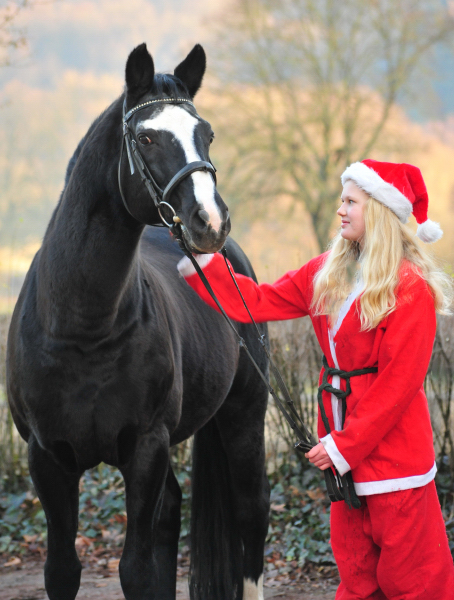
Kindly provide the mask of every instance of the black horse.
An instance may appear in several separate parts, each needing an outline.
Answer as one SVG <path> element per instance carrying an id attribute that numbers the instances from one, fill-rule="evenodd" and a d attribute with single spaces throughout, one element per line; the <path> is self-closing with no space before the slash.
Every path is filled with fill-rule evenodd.
<path id="1" fill-rule="evenodd" d="M 193 161 L 209 162 L 209 146 L 213 136 L 210 125 L 199 116 L 190 101 L 200 87 L 205 69 L 205 52 L 197 45 L 171 75 L 155 74 L 153 61 L 144 43 L 131 53 L 126 64 L 126 91 L 90 127 L 69 164 L 65 188 L 49 224 L 43 243 L 29 270 L 14 312 L 8 339 L 8 398 L 17 428 L 29 446 L 30 473 L 46 514 L 48 527 L 48 555 L 45 567 L 45 584 L 50 600 L 73 600 L 79 590 L 81 567 L 74 545 L 78 524 L 78 484 L 82 473 L 103 461 L 120 469 L 125 481 L 128 525 L 120 569 L 121 584 L 127 600 L 175 599 L 181 492 L 169 462 L 169 447 L 195 435 L 193 465 L 190 598 L 202 600 L 262 599 L 263 548 L 268 524 L 269 494 L 264 465 L 264 418 L 268 392 L 219 314 L 207 307 L 177 273 L 176 265 L 183 253 L 167 229 L 148 227 L 162 222 L 136 167 L 133 175 L 127 153 L 137 148 L 157 186 L 164 188 L 176 173 Z M 166 218 L 182 222 L 187 246 L 202 253 L 217 251 L 223 246 L 230 228 L 227 208 L 216 190 L 210 170 L 192 172 L 178 182 L 168 199 Z M 254 276 L 249 261 L 233 241 L 227 240 L 228 255 L 237 271 Z M 250 325 L 238 326 L 257 362 L 266 371 L 267 365 Z M 123 147 L 123 110 L 128 114 L 129 147 Z"/>

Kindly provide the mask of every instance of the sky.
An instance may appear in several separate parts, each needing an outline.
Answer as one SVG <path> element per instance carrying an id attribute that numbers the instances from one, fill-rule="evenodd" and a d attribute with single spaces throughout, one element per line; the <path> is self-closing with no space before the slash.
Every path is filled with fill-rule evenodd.
<path id="1" fill-rule="evenodd" d="M 22 12 L 16 26 L 21 29 L 28 41 L 26 51 L 15 55 L 13 67 L 0 69 L 0 88 L 13 80 L 25 82 L 31 87 L 43 89 L 55 89 L 67 70 L 93 74 L 97 76 L 108 74 L 122 78 L 127 55 L 137 45 L 145 41 L 153 56 L 158 71 L 171 71 L 189 51 L 195 43 L 205 44 L 208 50 L 208 75 L 210 71 L 209 50 L 214 38 L 213 33 L 223 20 L 223 15 L 232 3 L 230 0 L 129 0 L 35 0 L 34 8 Z M 432 85 L 435 94 L 426 88 L 422 90 L 416 84 L 412 95 L 403 99 L 407 113 L 415 120 L 422 121 L 445 118 L 449 114 L 454 114 L 454 69 L 452 63 L 452 53 L 440 48 L 435 54 L 432 64 L 435 75 Z"/>
<path id="2" fill-rule="evenodd" d="M 127 56 L 136 45 L 145 42 L 155 58 L 157 70 L 172 70 L 194 44 L 208 40 L 214 21 L 220 16 L 227 0 L 137 0 L 37 0 L 38 4 L 32 9 L 23 12 L 18 22 L 28 40 L 27 52 L 15 66 L 1 71 L 0 80 L 2 84 L 13 78 L 26 79 L 29 84 L 40 86 L 55 86 L 55 82 L 66 69 L 99 73 L 122 73 Z"/>

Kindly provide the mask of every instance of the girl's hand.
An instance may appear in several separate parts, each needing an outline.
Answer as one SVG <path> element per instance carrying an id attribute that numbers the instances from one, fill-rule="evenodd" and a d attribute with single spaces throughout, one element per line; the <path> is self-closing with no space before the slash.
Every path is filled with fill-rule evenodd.
<path id="1" fill-rule="evenodd" d="M 322 470 L 325 470 L 330 467 L 334 466 L 332 461 L 325 449 L 322 443 L 319 443 L 307 453 L 306 452 L 305 456 L 312 464 Z"/>

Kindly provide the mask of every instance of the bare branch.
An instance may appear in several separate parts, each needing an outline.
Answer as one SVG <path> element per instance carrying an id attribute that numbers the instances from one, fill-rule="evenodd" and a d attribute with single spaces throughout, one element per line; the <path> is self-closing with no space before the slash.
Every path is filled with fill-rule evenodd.
<path id="1" fill-rule="evenodd" d="M 261 194 L 268 199 L 274 193 L 286 193 L 305 206 L 311 218 L 320 249 L 326 246 L 339 192 L 339 175 L 346 165 L 369 155 L 391 139 L 388 125 L 399 95 L 405 91 L 413 74 L 435 45 L 445 41 L 454 31 L 454 16 L 437 0 L 372 0 L 366 3 L 359 0 L 238 0 L 222 24 L 222 42 L 217 45 L 216 70 L 222 84 L 222 93 L 232 101 L 222 112 L 212 115 L 223 138 L 229 141 L 230 190 L 241 180 L 242 189 L 235 192 L 235 198 L 242 203 Z"/>

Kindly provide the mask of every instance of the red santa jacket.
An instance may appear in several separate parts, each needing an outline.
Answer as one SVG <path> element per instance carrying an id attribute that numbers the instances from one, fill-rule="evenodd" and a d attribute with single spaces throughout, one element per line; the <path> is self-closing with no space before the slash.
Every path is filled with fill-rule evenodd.
<path id="1" fill-rule="evenodd" d="M 360 289 L 356 289 L 341 309 L 338 322 L 330 335 L 327 316 L 312 314 L 313 278 L 326 257 L 325 253 L 310 261 L 298 270 L 289 272 L 274 283 L 258 285 L 248 277 L 236 275 L 238 282 L 253 317 L 259 322 L 290 319 L 309 315 L 320 345 L 330 366 L 348 371 L 369 367 L 378 367 L 378 372 L 351 378 L 351 393 L 347 398 L 347 409 L 344 427 L 341 431 L 338 399 L 323 391 L 323 402 L 332 432 L 328 436 L 319 414 L 318 435 L 341 475 L 351 470 L 357 494 L 367 495 L 420 487 L 433 479 L 436 472 L 432 432 L 427 400 L 423 388 L 423 382 L 429 365 L 436 328 L 434 301 L 428 286 L 409 264 L 403 265 L 396 293 L 397 300 L 396 309 L 370 331 L 360 331 L 359 304 Z M 216 254 L 199 257 L 204 272 L 224 308 L 231 318 L 241 322 L 249 322 L 249 317 L 230 278 L 222 257 Z M 188 284 L 212 307 L 217 308 L 187 258 L 178 265 Z M 345 381 L 341 380 L 340 386 L 345 390 Z M 333 381 L 334 388 L 339 386 L 339 381 Z"/>

